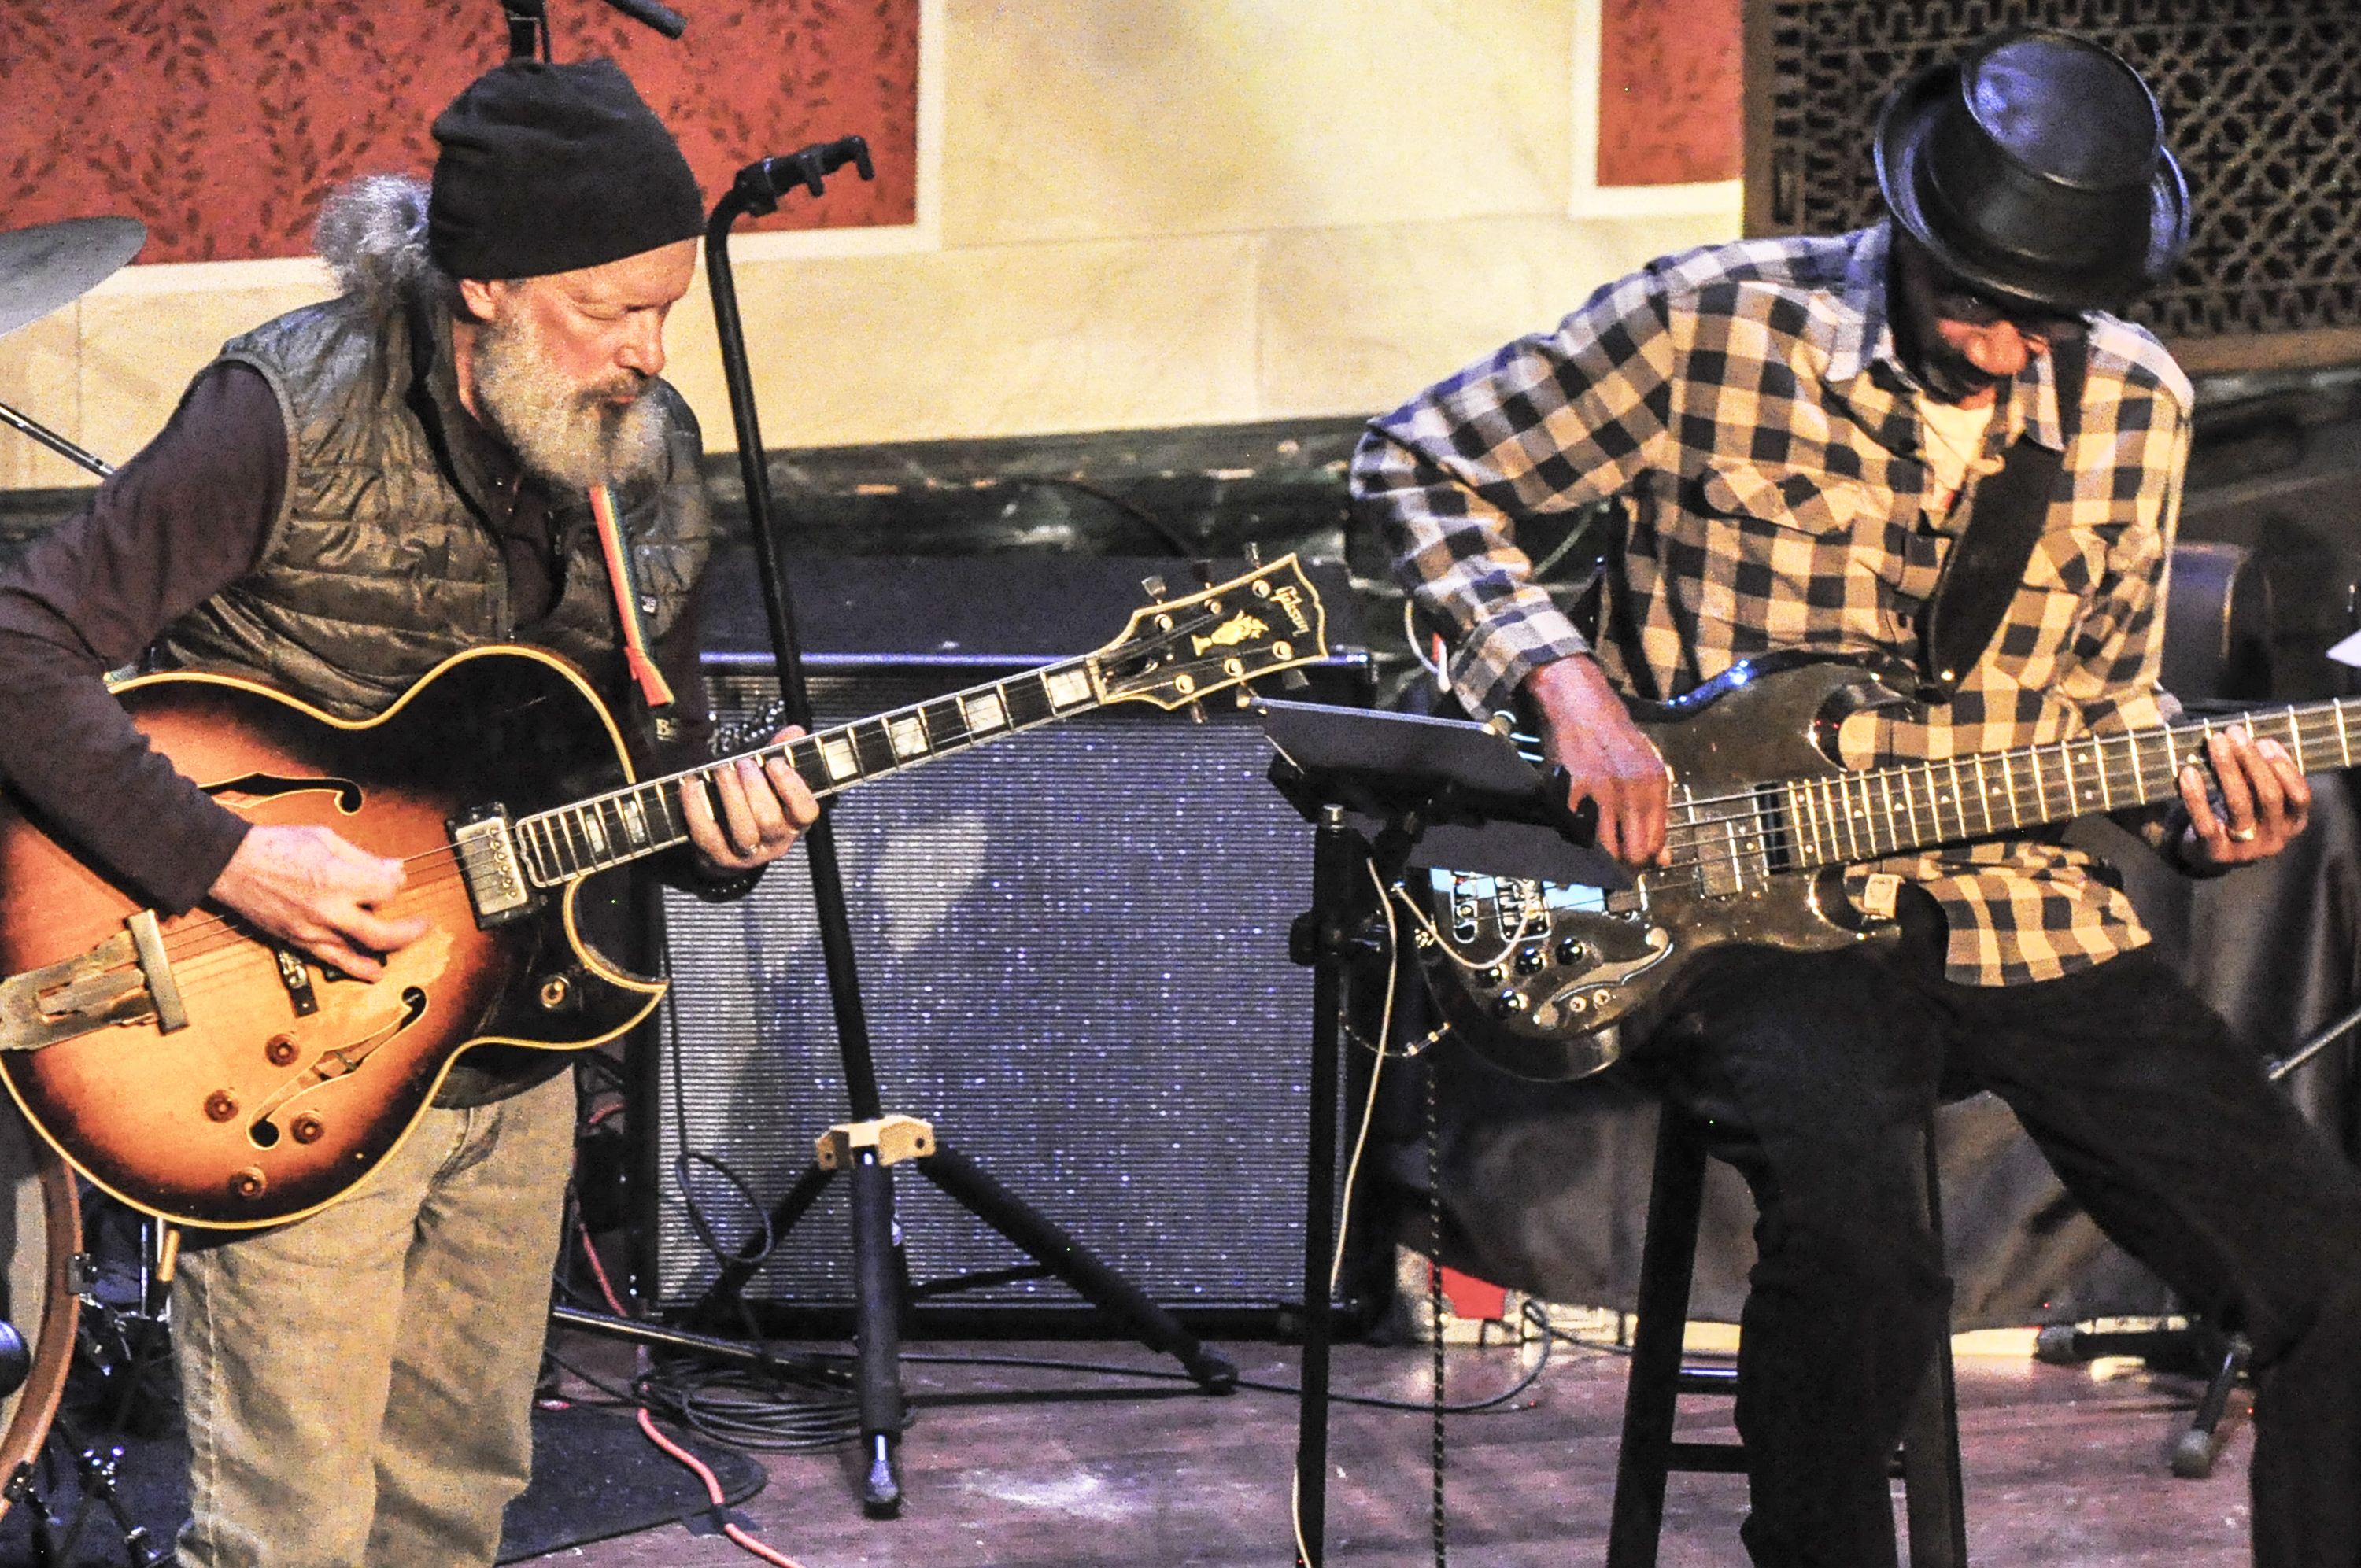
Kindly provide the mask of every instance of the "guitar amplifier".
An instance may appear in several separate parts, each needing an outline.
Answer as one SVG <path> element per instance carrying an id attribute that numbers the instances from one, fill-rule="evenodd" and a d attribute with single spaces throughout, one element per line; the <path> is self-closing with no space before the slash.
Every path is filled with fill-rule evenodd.
<path id="1" fill-rule="evenodd" d="M 844 793 L 830 810 L 884 1113 L 911 1114 L 1169 1309 L 1212 1317 L 1259 1317 L 1301 1299 L 1307 1062 L 1312 1026 L 1311 973 L 1288 959 L 1288 925 L 1309 904 L 1311 829 L 1263 777 L 1271 755 L 1258 726 L 1221 695 L 1204 720 L 1121 704 L 940 759 Z M 806 858 L 798 851 L 739 904 L 713 905 L 667 893 L 664 912 L 673 992 L 657 1024 L 653 1298 L 668 1310 L 694 1306 L 718 1272 L 689 1203 L 725 1247 L 735 1248 L 812 1162 L 814 1139 L 850 1114 Z M 976 685 L 1113 639 L 1138 604 L 1142 563 L 1028 557 L 925 561 L 796 560 L 790 568 L 817 719 L 826 725 Z M 896 1214 L 923 1322 L 1063 1316 L 1083 1305 L 1061 1281 L 1024 1276 L 1030 1259 L 906 1168 L 896 1183 Z M 774 1321 L 849 1314 L 853 1280 L 847 1193 L 838 1181 L 776 1245 L 743 1297 Z M 752 606 L 720 606 L 708 674 L 723 718 L 759 711 L 777 689 Z M 1349 652 L 1313 671 L 1315 696 L 1366 701 L 1366 661 Z M 1320 584 L 1334 641 L 1347 592 L 1339 570 Z"/>

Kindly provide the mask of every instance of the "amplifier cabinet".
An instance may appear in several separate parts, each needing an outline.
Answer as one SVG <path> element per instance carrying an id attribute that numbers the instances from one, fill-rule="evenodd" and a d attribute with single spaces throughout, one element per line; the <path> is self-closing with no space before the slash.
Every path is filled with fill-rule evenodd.
<path id="1" fill-rule="evenodd" d="M 1264 1312 L 1301 1299 L 1307 1076 L 1312 1025 L 1311 973 L 1289 961 L 1288 926 L 1309 903 L 1311 829 L 1264 778 L 1271 753 L 1252 717 L 1225 709 L 1202 722 L 1126 706 L 1026 732 L 847 792 L 830 810 L 884 1112 L 912 1114 L 1169 1308 Z M 696 1302 L 718 1267 L 687 1213 L 675 1161 L 687 1151 L 686 1184 L 722 1244 L 734 1248 L 812 1161 L 815 1137 L 850 1116 L 805 854 L 797 850 L 741 902 L 716 906 L 667 892 L 664 912 L 673 992 L 659 1020 L 656 1297 L 665 1309 Z M 944 1299 L 972 1308 L 1063 1310 L 1081 1304 L 1061 1281 L 1001 1277 L 1030 1260 L 913 1171 L 902 1171 L 895 1194 L 907 1268 L 923 1299 L 943 1280 L 976 1280 Z M 851 1306 L 852 1274 L 846 1192 L 834 1182 L 745 1289 L 747 1302 L 829 1310 Z M 906 660 L 807 671 L 817 717 L 824 725 L 917 701 L 1010 673 Z M 759 710 L 776 690 L 771 674 L 735 673 L 714 681 L 723 719 Z"/>

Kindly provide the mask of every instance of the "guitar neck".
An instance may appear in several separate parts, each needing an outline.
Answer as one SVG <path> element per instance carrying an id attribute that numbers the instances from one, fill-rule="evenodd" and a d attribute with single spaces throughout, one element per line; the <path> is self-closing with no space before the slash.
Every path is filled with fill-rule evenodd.
<path id="1" fill-rule="evenodd" d="M 2192 762 L 2204 765 L 2206 738 L 2238 724 L 2283 746 L 2305 773 L 2352 765 L 2361 718 L 2361 699 L 2348 698 L 2195 720 L 2147 730 L 2103 735 L 1954 759 L 1788 781 L 1781 784 L 1795 864 L 1822 865 L 1869 861 L 1939 844 L 1986 838 L 2088 815 L 2145 806 L 2176 794 L 2180 772 Z"/>
<path id="2" fill-rule="evenodd" d="M 747 758 L 762 762 L 783 757 L 816 795 L 823 798 L 950 753 L 1104 706 L 1108 700 L 1094 672 L 1094 653 L 828 729 L 786 743 L 763 748 L 518 819 L 512 828 L 519 860 L 533 885 L 545 889 L 686 843 L 689 835 L 679 805 L 684 788 L 701 787 L 707 776 Z"/>

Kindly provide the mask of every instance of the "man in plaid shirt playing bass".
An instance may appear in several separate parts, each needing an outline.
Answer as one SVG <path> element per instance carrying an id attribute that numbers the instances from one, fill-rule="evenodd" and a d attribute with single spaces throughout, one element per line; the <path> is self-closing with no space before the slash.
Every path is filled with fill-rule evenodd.
<path id="1" fill-rule="evenodd" d="M 2186 192 L 2147 85 L 2116 56 L 2070 34 L 2006 36 L 1904 85 L 1883 108 L 1875 147 L 1886 221 L 1844 236 L 1740 242 L 1663 259 L 1601 291 L 1552 333 L 1524 338 L 1372 423 L 1352 468 L 1357 504 L 1388 537 L 1419 611 L 1452 636 L 1451 686 L 1478 714 L 1522 703 L 1539 718 L 1547 751 L 1598 808 L 1599 844 L 1633 869 L 1662 861 L 1668 832 L 1666 769 L 1620 699 L 1677 697 L 1758 654 L 1795 648 L 1916 666 L 1918 698 L 1846 729 L 1849 765 L 1937 760 L 2166 723 L 2179 708 L 2158 686 L 2164 580 L 2188 444 L 2190 384 L 2153 336 L 2109 313 L 2164 279 L 2187 242 Z M 2025 832 L 1851 868 L 1898 877 L 1900 942 L 1809 954 L 1732 946 L 1699 954 L 1675 981 L 1633 1066 L 1712 1123 L 1716 1153 L 1744 1173 L 1763 1217 L 1741 1338 L 1737 1409 L 1753 1505 L 1742 1535 L 1756 1564 L 1890 1564 L 1895 1560 L 1886 1464 L 1948 1317 L 1951 1285 L 1917 1201 L 1921 1130 L 1938 1092 L 1985 1087 L 2007 1102 L 2079 1201 L 2197 1310 L 2252 1339 L 2259 1391 L 2252 1481 L 2257 1563 L 2361 1563 L 2361 1182 L 2270 1088 L 2256 1058 L 2165 964 L 2106 871 L 2048 834 Z M 2304 828 L 2311 793 L 2286 750 L 2236 729 L 2212 742 L 2213 781 L 2188 768 L 2176 803 L 2126 825 L 2197 876 L 2274 855 Z M 2024 442 L 2056 455 L 2025 569 L 1987 645 L 1960 670 L 1931 670 L 1920 623 L 1983 487 Z M 1613 510 L 1598 626 L 1586 637 L 1533 582 L 1516 526 L 1603 501 Z"/>

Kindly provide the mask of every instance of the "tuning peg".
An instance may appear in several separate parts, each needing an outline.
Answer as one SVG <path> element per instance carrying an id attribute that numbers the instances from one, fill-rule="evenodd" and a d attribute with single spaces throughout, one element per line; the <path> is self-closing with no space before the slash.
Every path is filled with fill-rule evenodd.
<path id="1" fill-rule="evenodd" d="M 1188 706 L 1188 710 L 1193 722 L 1202 724 L 1207 721 L 1207 716 L 1203 708 L 1202 701 L 1191 701 Z"/>
<path id="2" fill-rule="evenodd" d="M 1162 576 L 1156 575 L 1150 575 L 1141 579 L 1141 587 L 1150 600 L 1160 602 L 1166 597 L 1167 586 Z"/>
<path id="3" fill-rule="evenodd" d="M 1235 707 L 1240 709 L 1245 709 L 1253 706 L 1254 695 L 1250 688 L 1243 685 L 1236 688 L 1235 696 Z"/>
<path id="4" fill-rule="evenodd" d="M 1284 688 L 1290 691 L 1301 691 L 1308 688 L 1311 683 L 1307 674 L 1301 668 L 1290 668 L 1282 674 L 1281 684 Z"/>
<path id="5" fill-rule="evenodd" d="M 1257 570 L 1263 565 L 1258 543 L 1250 540 L 1245 546 L 1245 556 L 1250 567 Z"/>

